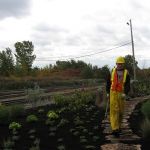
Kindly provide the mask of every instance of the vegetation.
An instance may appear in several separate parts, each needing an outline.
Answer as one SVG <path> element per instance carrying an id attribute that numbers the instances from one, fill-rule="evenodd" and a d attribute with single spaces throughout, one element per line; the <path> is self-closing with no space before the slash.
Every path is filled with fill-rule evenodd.
<path id="1" fill-rule="evenodd" d="M 129 72 L 132 76 L 134 74 L 133 67 L 133 57 L 131 55 L 127 55 L 123 58 L 125 58 L 125 68 L 130 71 Z M 135 66 L 139 65 L 138 64 L 137 60 L 136 62 L 135 60 Z M 138 66 L 137 69 L 138 70 L 139 70 Z"/>
<path id="2" fill-rule="evenodd" d="M 144 100 L 140 102 L 137 106 L 139 108 L 135 108 L 133 112 L 132 111 L 132 115 L 136 118 L 135 120 L 137 123 L 138 117 L 139 119 L 138 123 L 139 121 L 140 123 L 141 124 L 137 124 L 137 130 L 136 127 L 133 127 L 133 130 L 136 130 L 136 133 L 141 137 L 143 141 L 147 141 L 148 140 L 149 142 L 150 134 L 150 112 L 149 114 L 150 110 L 149 112 L 150 104 L 150 99 L 144 99 Z"/>
<path id="3" fill-rule="evenodd" d="M 39 115 L 40 109 L 42 113 L 44 109 L 44 107 L 40 107 L 36 109 L 33 110 L 32 113 L 28 113 L 28 115 L 25 115 L 24 119 L 19 118 L 19 121 L 13 118 L 11 119 L 16 121 L 10 123 L 9 125 L 9 129 L 13 130 L 13 134 L 9 133 L 7 136 L 11 136 L 14 142 L 14 146 L 17 146 L 20 141 L 23 138 L 21 133 L 24 129 L 28 142 L 29 141 L 30 148 L 27 149 L 38 149 L 43 146 L 44 139 L 40 137 L 46 134 L 47 134 L 46 137 L 56 144 L 55 147 L 59 149 L 63 149 L 64 147 L 66 150 L 66 143 L 64 143 L 68 140 L 63 140 L 64 137 L 66 137 L 66 133 L 73 137 L 73 138 L 77 138 L 80 143 L 84 145 L 90 142 L 95 142 L 99 139 L 97 130 L 99 130 L 98 126 L 99 122 L 96 121 L 99 116 L 101 115 L 101 111 L 96 111 L 101 109 L 95 106 L 93 106 L 95 98 L 96 93 L 89 91 L 85 91 L 79 92 L 77 91 L 75 96 L 72 97 L 74 98 L 69 100 L 71 101 L 75 100 L 75 102 L 70 102 L 74 104 L 75 105 L 69 105 L 69 103 L 63 105 L 65 106 L 58 106 L 55 104 L 51 104 L 54 106 L 50 110 L 51 106 L 47 105 L 47 109 L 46 109 L 45 113 Z M 87 125 L 86 121 L 88 121 L 86 116 L 87 112 L 90 117 L 88 117 L 90 120 L 91 116 L 95 120 L 91 122 L 91 124 L 96 123 L 94 125 L 90 125 L 90 121 Z M 82 109 L 74 109 L 81 105 L 82 103 Z M 39 127 L 40 129 L 42 128 L 43 133 L 39 132 Z M 25 121 L 30 122 L 34 122 L 32 123 L 26 123 Z M 67 110 L 67 112 L 63 112 L 62 110 Z M 36 115 L 40 116 L 42 117 L 37 118 Z M 29 125 L 28 129 L 24 127 L 27 126 Z M 64 100 L 65 101 L 66 99 L 67 95 L 66 97 L 65 95 Z M 63 136 L 60 132 L 64 132 Z M 55 113 L 58 112 L 59 116 Z M 88 98 L 86 100 L 86 94 Z M 70 117 L 69 114 L 73 114 Z M 89 123 L 90 127 L 87 127 Z M 18 131 L 17 133 L 17 129 L 21 129 Z M 63 130 L 66 129 L 65 133 Z M 93 101 L 90 99 L 93 98 Z M 69 120 L 66 118 L 69 117 Z M 6 106 L 4 107 L 8 107 L 10 106 Z M 46 122 L 46 124 L 43 123 Z M 97 146 L 99 146 L 98 143 Z M 40 124 L 39 126 L 37 125 Z M 38 134 L 38 139 L 37 137 Z M 41 139 L 41 144 L 40 142 Z"/>
<path id="4" fill-rule="evenodd" d="M 51 119 L 57 119 L 59 117 L 54 111 L 50 110 L 47 114 L 47 117 Z"/>
<path id="5" fill-rule="evenodd" d="M 97 66 L 93 66 L 82 61 L 77 61 L 73 60 L 69 61 L 56 61 L 55 65 L 50 64 L 44 67 L 45 68 L 32 67 L 32 65 L 37 56 L 33 54 L 34 49 L 34 45 L 29 41 L 24 41 L 15 43 L 15 56 L 16 60 L 14 60 L 11 49 L 7 48 L 4 50 L 0 51 L 0 81 L 1 85 L 0 90 L 19 89 L 29 89 L 26 92 L 27 100 L 34 108 L 39 101 L 40 103 L 44 95 L 44 91 L 40 88 L 34 89 L 35 85 L 34 84 L 36 80 L 42 88 L 47 86 L 51 87 L 55 86 L 74 85 L 82 85 L 95 86 L 101 82 L 105 82 L 110 71 L 108 64 L 100 68 Z M 89 113 L 95 107 L 86 107 L 86 103 L 92 102 L 95 95 L 95 92 L 77 92 L 69 97 L 62 95 L 57 94 L 53 96 L 56 106 L 61 107 L 57 112 L 59 114 L 65 111 L 75 111 L 83 109 L 87 110 L 85 116 L 78 116 L 80 115 L 73 116 L 73 123 L 77 126 L 79 126 L 78 131 L 75 129 L 71 129 L 72 134 L 76 136 L 82 133 L 89 133 L 90 136 L 92 133 L 82 126 L 85 122 L 84 120 Z M 145 95 L 150 94 L 150 86 L 149 82 L 150 72 L 150 68 L 146 69 L 141 69 L 137 66 L 139 62 L 135 61 L 137 67 L 136 71 L 138 80 L 142 79 L 142 81 L 135 82 L 132 84 L 135 95 L 133 96 L 141 96 Z M 8 107 L 4 106 L 0 103 L 0 124 L 6 124 L 13 118 L 25 115 L 25 109 L 20 105 L 13 105 Z M 150 130 L 149 132 L 150 124 L 150 101 L 146 101 L 148 102 L 143 103 L 141 110 L 145 117 L 143 122 L 141 126 L 142 137 L 145 138 L 150 137 Z M 125 68 L 129 70 L 132 80 L 133 76 L 133 59 L 131 55 L 127 55 L 125 58 Z M 46 125 L 51 125 L 55 124 L 55 119 L 59 117 L 55 112 L 50 110 L 47 114 L 48 119 L 45 121 Z M 16 137 L 11 139 L 4 140 L 3 145 L 6 145 L 5 147 L 10 148 L 7 145 L 13 145 L 14 140 Z M 34 115 L 27 116 L 27 122 L 37 122 L 38 118 Z M 66 125 L 68 122 L 64 117 L 59 121 L 58 127 Z M 17 129 L 17 123 L 13 122 L 9 125 L 11 129 Z M 30 149 L 39 149 L 39 145 L 40 141 L 39 141 Z M 56 136 L 54 131 L 51 127 L 50 131 L 49 136 Z M 96 114 L 92 115 L 91 120 L 87 120 L 86 123 L 90 123 L 92 121 Z M 106 102 L 102 102 L 100 107 L 106 108 Z M 86 138 L 80 138 L 82 143 L 86 142 Z M 98 126 L 94 126 L 92 130 L 98 130 Z M 93 136 L 94 141 L 100 138 L 96 136 Z M 44 110 L 39 110 L 38 113 L 44 113 Z M 86 148 L 94 148 L 91 144 Z M 30 135 L 31 138 L 34 138 L 34 135 Z M 138 112 L 133 112 L 137 115 Z M 58 148 L 61 149 L 62 145 Z"/>
<path id="6" fill-rule="evenodd" d="M 3 106 L 3 104 L 0 108 L 0 124 L 5 124 L 9 122 L 11 120 L 9 119 L 15 118 L 20 116 L 24 116 L 25 114 L 25 108 L 20 104 L 15 104 L 8 106 Z"/>
<path id="7" fill-rule="evenodd" d="M 98 140 L 100 140 L 100 136 L 94 133 L 99 132 L 99 128 L 98 124 L 93 125 L 88 128 L 88 124 L 94 120 L 100 115 L 100 111 L 95 108 L 97 107 L 89 104 L 93 103 L 95 101 L 95 97 L 96 93 L 92 91 L 80 91 L 82 92 L 77 91 L 69 100 L 67 96 L 63 97 L 62 101 L 64 100 L 65 102 L 60 102 L 65 105 L 55 105 L 58 110 L 53 111 L 51 110 L 41 115 L 45 115 L 48 119 L 43 121 L 47 122 L 45 126 L 48 126 L 48 133 L 49 137 L 55 138 L 55 137 L 58 133 L 58 128 L 63 128 L 63 126 L 69 126 L 69 121 L 71 121 L 74 126 L 71 126 L 68 130 L 72 135 L 73 137 L 78 138 L 78 141 L 83 144 L 86 149 L 95 149 L 94 145 L 90 145 L 88 139 L 86 138 L 90 135 L 91 141 L 95 142 Z M 35 140 L 31 149 L 39 149 L 40 147 L 40 140 L 36 138 L 35 129 L 31 128 L 31 129 L 28 133 L 30 134 L 29 138 L 33 140 Z M 141 126 L 142 131 L 143 135 L 142 134 L 143 138 L 145 138 L 149 137 L 149 126 L 150 124 L 148 119 L 146 119 Z M 36 121 L 39 119 L 34 115 L 31 115 L 27 117 L 26 121 L 29 122 L 35 122 L 34 125 L 40 123 Z M 74 112 L 74 115 L 72 115 L 72 119 L 68 121 L 67 119 L 63 117 L 64 112 L 62 111 L 67 111 L 71 112 L 69 113 Z M 12 122 L 11 127 L 9 127 L 13 130 L 19 129 L 19 127 L 16 122 Z M 11 142 L 14 141 L 18 140 L 19 136 L 14 131 L 12 138 Z M 146 112 L 149 110 L 144 108 L 145 105 L 149 105 L 147 100 L 145 101 L 141 110 L 145 110 L 142 112 Z M 57 145 L 60 149 L 63 144 L 63 142 L 64 141 L 59 140 L 59 142 L 61 141 L 62 142 Z M 90 118 L 92 119 L 88 120 L 87 119 L 87 115 L 88 117 L 93 109 L 95 111 L 91 114 Z M 37 109 L 37 112 L 33 111 L 38 114 L 40 110 L 43 112 L 43 109 Z M 11 108 L 8 106 L 1 106 L 0 108 Z M 78 110 L 82 110 L 81 114 L 78 113 Z M 59 118 L 58 116 L 55 112 L 59 113 Z M 66 99 L 70 102 L 66 103 Z M 134 111 L 134 113 L 138 113 L 138 111 Z M 139 87 L 143 88 L 143 85 Z M 20 111 L 20 108 L 16 110 Z M 57 100 L 57 96 L 59 97 L 57 94 L 56 98 Z M 6 144 L 7 140 L 5 140 Z"/>
<path id="8" fill-rule="evenodd" d="M 148 138 L 150 138 L 150 120 L 147 118 L 146 117 L 141 125 L 141 129 L 142 137 L 143 139 Z"/>
<path id="9" fill-rule="evenodd" d="M 32 42 L 33 41 L 24 41 L 20 42 L 16 42 L 14 45 L 15 49 L 15 59 L 12 54 L 12 50 L 10 48 L 6 48 L 5 50 L 0 51 L 0 82 L 5 82 L 5 84 L 9 82 L 13 84 L 17 82 L 28 81 L 34 81 L 45 80 L 45 78 L 50 79 L 64 79 L 69 78 L 69 79 L 73 78 L 80 79 L 101 79 L 106 80 L 110 70 L 109 66 L 107 64 L 100 68 L 97 66 L 92 66 L 91 64 L 87 64 L 81 60 L 76 61 L 72 59 L 73 60 L 67 61 L 56 61 L 56 64 L 53 65 L 51 64 L 44 66 L 46 67 L 40 68 L 36 66 L 32 67 L 33 63 L 36 59 L 36 55 L 32 53 L 34 52 L 34 46 Z M 135 59 L 136 67 L 136 71 L 137 77 L 138 79 L 143 78 L 148 79 L 150 76 L 150 68 L 146 69 L 145 68 L 141 69 L 138 67 L 138 63 Z M 123 58 L 125 58 L 125 67 L 129 70 L 131 77 L 132 79 L 134 75 L 133 68 L 133 59 L 131 55 L 127 55 Z M 13 87 L 11 84 L 11 88 Z M 24 87 L 19 87 L 22 88 Z"/>
<path id="10" fill-rule="evenodd" d="M 0 51 L 0 74 L 7 77 L 7 76 L 11 76 L 9 75 L 13 74 L 14 68 L 14 62 L 12 52 L 10 48 L 6 48 L 5 52 L 4 49 L 1 53 Z"/>
<path id="11" fill-rule="evenodd" d="M 148 100 L 145 100 L 142 104 L 141 112 L 143 113 L 144 117 L 143 121 L 140 127 L 141 127 L 141 131 L 140 131 L 142 134 L 142 138 L 145 139 L 150 138 L 150 109 L 149 111 L 150 105 L 150 99 L 146 99 Z"/>
<path id="12" fill-rule="evenodd" d="M 44 109 L 40 109 L 39 108 L 38 113 L 43 114 L 44 113 Z"/>
<path id="13" fill-rule="evenodd" d="M 26 120 L 28 122 L 34 122 L 38 121 L 38 118 L 34 115 L 29 115 Z"/>
<path id="14" fill-rule="evenodd" d="M 30 89 L 26 90 L 27 103 L 28 102 L 32 104 L 32 108 L 33 108 L 38 104 L 36 103 L 41 102 L 43 95 L 44 97 L 44 93 L 43 89 L 37 88 L 39 89 Z"/>
<path id="15" fill-rule="evenodd" d="M 4 148 L 4 150 L 12 149 L 15 143 L 11 138 L 7 138 L 6 140 L 4 139 L 2 144 Z"/>
<path id="16" fill-rule="evenodd" d="M 95 85 L 101 82 L 106 82 L 110 69 L 108 65 L 104 65 L 104 66 L 100 68 L 97 66 L 92 66 L 91 64 L 87 64 L 81 60 L 76 61 L 72 59 L 73 60 L 67 61 L 56 61 L 56 64 L 52 65 L 53 64 L 46 65 L 46 66 L 42 68 L 34 67 L 32 65 L 36 58 L 36 54 L 33 54 L 34 50 L 34 46 L 31 41 L 21 41 L 23 42 L 18 42 L 14 44 L 16 53 L 15 54 L 15 60 L 12 54 L 12 50 L 10 48 L 6 48 L 6 50 L 4 50 L 0 51 L 0 81 L 1 85 L 0 90 L 25 89 L 23 88 L 29 89 L 34 88 L 34 82 L 38 82 L 40 87 L 48 87 L 70 85 Z M 150 76 L 150 69 L 141 69 L 137 66 L 137 70 L 136 68 L 137 79 L 143 78 L 144 77 L 147 81 Z M 126 55 L 125 58 L 125 66 L 129 71 L 132 79 L 134 75 L 133 71 L 132 67 L 133 68 L 132 64 L 133 60 L 131 55 Z M 138 61 L 135 61 L 137 65 L 138 65 Z M 85 80 L 88 79 L 90 80 Z"/>
<path id="17" fill-rule="evenodd" d="M 21 104 L 12 104 L 10 107 L 9 105 L 12 117 L 16 117 L 23 116 L 25 115 L 26 111 L 23 105 Z"/>
<path id="18" fill-rule="evenodd" d="M 142 104 L 142 109 L 141 110 L 145 117 L 149 119 L 150 119 L 150 100 L 146 101 L 146 102 Z"/>
<path id="19" fill-rule="evenodd" d="M 33 46 L 32 42 L 26 41 L 22 41 L 24 42 L 19 42 L 15 43 L 14 47 L 15 45 L 16 55 L 15 53 L 16 61 L 16 73 L 18 70 L 22 77 L 23 76 L 27 76 L 29 72 L 30 71 L 34 60 L 35 60 L 36 57 L 37 56 L 32 54 L 34 50 L 34 44 Z"/>
<path id="20" fill-rule="evenodd" d="M 12 122 L 9 126 L 9 129 L 14 130 L 20 129 L 21 127 L 21 125 L 20 124 L 16 122 Z"/>

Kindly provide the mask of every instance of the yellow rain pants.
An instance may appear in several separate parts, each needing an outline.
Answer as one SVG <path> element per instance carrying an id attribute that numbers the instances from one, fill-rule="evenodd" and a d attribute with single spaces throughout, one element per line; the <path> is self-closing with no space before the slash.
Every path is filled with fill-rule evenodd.
<path id="1" fill-rule="evenodd" d="M 114 130 L 121 128 L 122 118 L 125 108 L 126 102 L 126 100 L 121 100 L 121 98 L 120 98 L 123 93 L 123 92 L 114 91 L 110 90 L 110 117 L 111 129 Z"/>

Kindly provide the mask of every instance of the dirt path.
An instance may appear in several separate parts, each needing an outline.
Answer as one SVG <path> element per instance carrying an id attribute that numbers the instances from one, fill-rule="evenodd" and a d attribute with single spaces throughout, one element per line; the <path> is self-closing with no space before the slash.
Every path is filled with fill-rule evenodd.
<path id="1" fill-rule="evenodd" d="M 150 95 L 147 95 L 149 96 L 135 98 L 130 100 L 126 101 L 126 107 L 125 112 L 123 117 L 122 130 L 119 138 L 117 138 L 112 135 L 111 134 L 110 122 L 109 119 L 110 119 L 108 115 L 105 120 L 103 120 L 102 128 L 103 127 L 105 128 L 104 132 L 106 135 L 105 137 L 108 142 L 108 144 L 102 145 L 101 148 L 103 150 L 141 150 L 141 145 L 137 144 L 133 144 L 133 141 L 141 139 L 138 136 L 133 134 L 132 131 L 129 126 L 128 119 L 133 111 L 135 107 L 139 102 L 144 100 L 148 98 L 150 98 Z M 131 143 L 129 144 L 123 144 L 125 143 Z"/>

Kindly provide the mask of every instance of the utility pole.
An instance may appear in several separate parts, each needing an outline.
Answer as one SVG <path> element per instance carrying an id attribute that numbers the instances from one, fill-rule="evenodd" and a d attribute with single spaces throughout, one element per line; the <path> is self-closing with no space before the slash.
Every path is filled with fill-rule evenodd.
<path id="1" fill-rule="evenodd" d="M 133 63 L 134 75 L 134 81 L 136 81 L 136 69 L 135 60 L 134 47 L 133 36 L 132 29 L 132 25 L 131 20 L 130 18 L 130 26 L 131 34 L 132 48 L 133 59 Z M 128 24 L 129 26 L 129 23 L 127 23 Z"/>

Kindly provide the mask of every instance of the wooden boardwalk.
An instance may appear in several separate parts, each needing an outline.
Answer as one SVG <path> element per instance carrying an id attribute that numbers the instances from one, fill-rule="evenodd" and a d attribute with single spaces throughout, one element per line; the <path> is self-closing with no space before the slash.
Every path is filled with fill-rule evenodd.
<path id="1" fill-rule="evenodd" d="M 112 135 L 111 134 L 110 120 L 109 115 L 102 123 L 102 127 L 104 127 L 105 128 L 103 132 L 107 135 L 105 137 L 108 142 L 104 145 L 101 146 L 101 150 L 141 150 L 141 145 L 137 144 L 138 145 L 133 144 L 135 140 L 140 140 L 140 136 L 139 138 L 138 136 L 133 134 L 132 131 L 129 126 L 128 119 L 133 111 L 135 107 L 139 102 L 144 100 L 148 98 L 150 98 L 150 95 L 142 97 L 140 97 L 131 99 L 127 101 L 126 100 L 126 105 L 125 112 L 123 116 L 122 129 L 119 137 L 117 138 Z M 125 142 L 126 140 L 126 143 L 131 143 L 129 144 L 124 144 Z"/>

